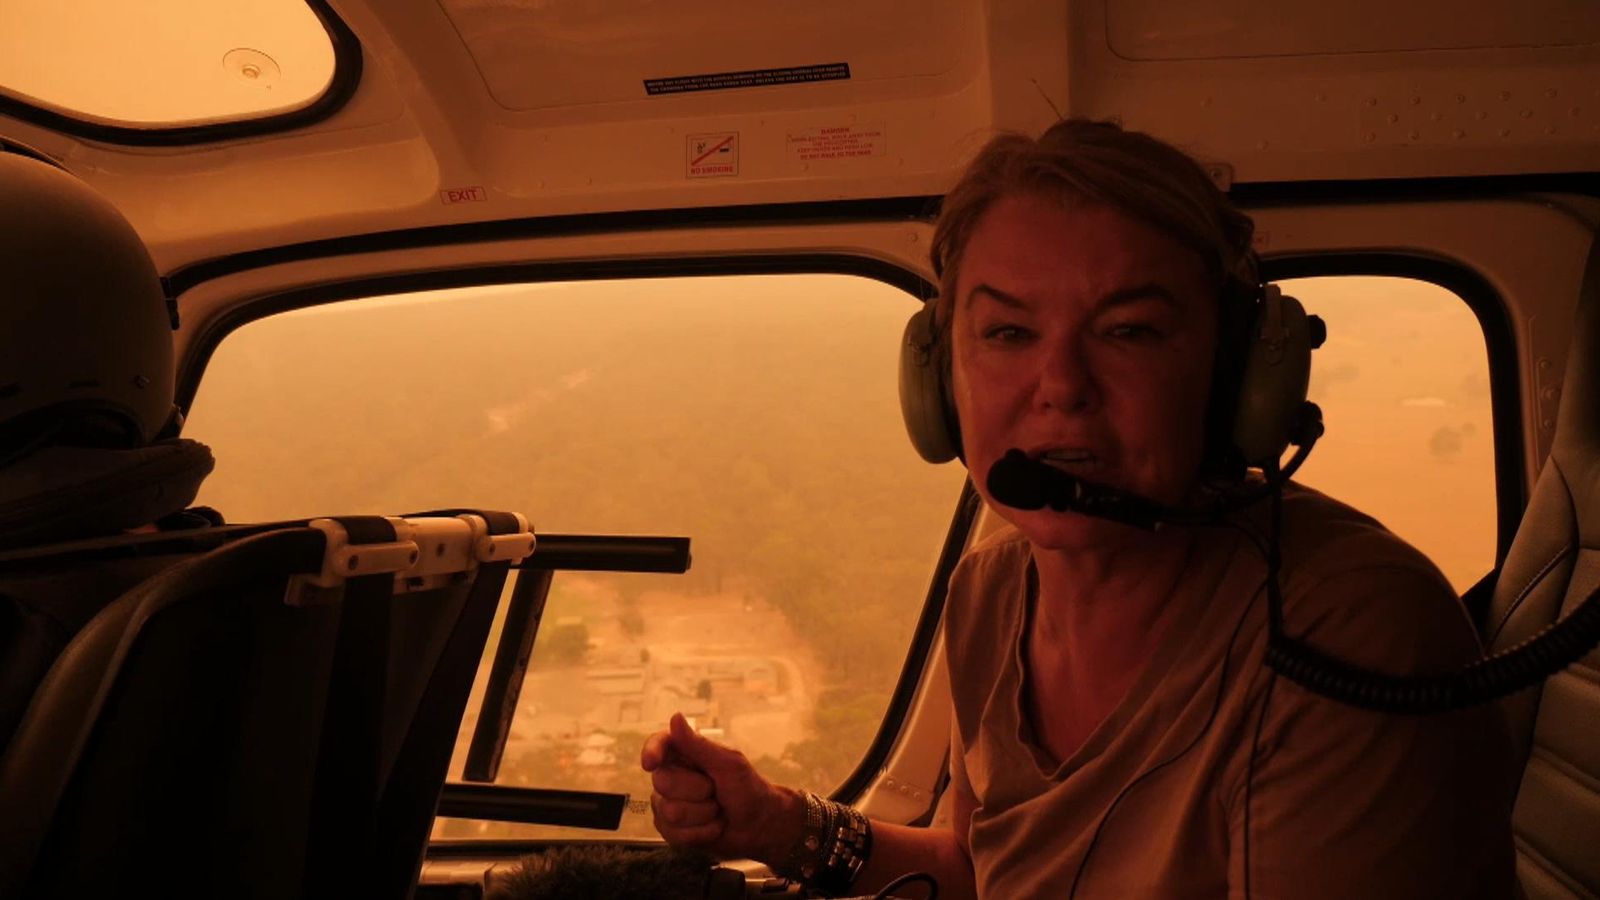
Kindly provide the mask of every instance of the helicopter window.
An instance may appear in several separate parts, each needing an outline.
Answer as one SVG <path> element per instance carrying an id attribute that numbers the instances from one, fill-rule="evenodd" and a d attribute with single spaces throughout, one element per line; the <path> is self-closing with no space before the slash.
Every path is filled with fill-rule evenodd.
<path id="1" fill-rule="evenodd" d="M 219 463 L 198 499 L 237 521 L 475 506 L 523 511 L 545 533 L 685 535 L 692 539 L 693 566 L 687 576 L 557 572 L 496 784 L 650 795 L 637 759 L 642 740 L 677 711 L 744 752 L 774 779 L 828 793 L 855 768 L 882 724 L 965 476 L 960 467 L 924 465 L 905 439 L 896 393 L 896 348 L 914 301 L 900 289 L 859 275 L 790 274 L 500 285 L 354 300 L 274 315 L 243 326 L 217 346 L 201 384 L 184 434 L 211 444 Z M 438 837 L 540 836 L 567 833 L 555 828 L 441 819 Z M 463 728 L 450 778 L 459 779 L 500 627 L 497 622 Z M 647 813 L 625 814 L 618 838 L 655 838 Z"/>
<path id="2" fill-rule="evenodd" d="M 1495 566 L 1497 530 L 1494 454 L 1488 354 L 1482 328 L 1469 306 L 1450 290 L 1426 281 L 1390 276 L 1333 275 L 1283 280 L 1279 285 L 1327 323 L 1328 341 L 1313 354 L 1309 398 L 1321 406 L 1327 430 L 1295 479 L 1365 511 L 1429 556 L 1459 591 L 1464 592 Z"/>

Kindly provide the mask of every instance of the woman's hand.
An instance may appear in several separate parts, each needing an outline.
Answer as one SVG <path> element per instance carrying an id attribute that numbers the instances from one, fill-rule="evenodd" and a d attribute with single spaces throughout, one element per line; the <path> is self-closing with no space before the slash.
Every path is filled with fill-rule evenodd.
<path id="1" fill-rule="evenodd" d="M 641 767 L 652 775 L 651 805 L 656 828 L 669 844 L 703 849 L 724 858 L 748 858 L 771 864 L 780 863 L 803 832 L 803 800 L 797 792 L 773 784 L 758 774 L 743 753 L 698 735 L 679 712 L 671 718 L 668 730 L 648 736 L 641 751 Z"/>

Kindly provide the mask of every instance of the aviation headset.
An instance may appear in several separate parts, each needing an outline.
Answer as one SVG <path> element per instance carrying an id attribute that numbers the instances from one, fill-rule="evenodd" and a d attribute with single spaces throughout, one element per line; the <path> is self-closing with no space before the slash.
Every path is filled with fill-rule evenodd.
<path id="1" fill-rule="evenodd" d="M 1306 401 L 1311 351 L 1322 344 L 1327 333 L 1321 319 L 1308 315 L 1297 299 L 1284 295 L 1276 284 L 1245 285 L 1233 280 L 1221 289 L 1222 321 L 1207 420 L 1206 472 L 1211 475 L 1237 479 L 1248 466 L 1263 467 L 1275 464 L 1289 444 L 1304 444 L 1310 428 L 1320 431 L 1320 413 Z M 903 416 L 912 445 L 927 462 L 942 463 L 963 455 L 958 420 L 949 385 L 948 350 L 940 346 L 945 335 L 938 320 L 939 300 L 934 297 L 912 316 L 906 325 L 900 351 L 899 391 Z"/>

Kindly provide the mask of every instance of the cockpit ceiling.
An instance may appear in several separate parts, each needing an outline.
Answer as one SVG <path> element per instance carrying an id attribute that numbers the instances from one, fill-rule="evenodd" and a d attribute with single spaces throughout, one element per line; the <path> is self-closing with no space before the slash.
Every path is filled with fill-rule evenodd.
<path id="1" fill-rule="evenodd" d="M 1004 129 L 1036 134 L 1062 114 L 1117 120 L 1185 147 L 1231 184 L 1600 172 L 1600 6 L 1589 0 L 1433 0 L 1266 3 L 1250 0 L 823 0 L 697 4 L 639 0 L 294 0 L 328 20 L 337 51 L 348 42 L 360 72 L 326 113 L 268 131 L 209 132 L 198 140 L 155 147 L 75 132 L 0 108 L 0 136 L 32 146 L 83 177 L 120 207 L 150 245 L 163 271 L 259 248 L 439 226 L 635 211 L 920 197 L 941 194 L 986 138 Z M 13 7 L 0 0 L 0 31 Z"/>
<path id="2" fill-rule="evenodd" d="M 1288 10 L 1254 0 L 1211 0 L 1205 3 L 1175 3 L 1170 0 L 1106 0 L 1106 40 L 1113 53 L 1127 60 L 1160 61 L 1436 51 L 1572 47 L 1600 43 L 1600 5 L 1590 0 L 1525 0 L 1515 3 L 1444 3 L 1437 0 L 1346 0 L 1318 3 L 1298 3 Z"/>
<path id="3" fill-rule="evenodd" d="M 732 3 L 674 3 L 661 0 L 512 0 L 437 0 L 464 44 L 494 101 L 508 110 L 535 110 L 635 101 L 670 93 L 767 88 L 848 80 L 857 90 L 864 83 L 946 76 L 958 65 L 971 38 L 976 12 L 965 4 L 919 0 L 819 0 L 802 4 L 773 0 Z M 785 97 L 784 104 L 808 102 L 804 97 Z"/>

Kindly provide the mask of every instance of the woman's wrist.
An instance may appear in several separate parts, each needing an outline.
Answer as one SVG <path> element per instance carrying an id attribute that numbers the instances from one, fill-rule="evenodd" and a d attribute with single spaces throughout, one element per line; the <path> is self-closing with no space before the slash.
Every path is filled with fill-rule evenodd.
<path id="1" fill-rule="evenodd" d="M 799 792 L 788 795 L 798 802 L 798 810 L 785 810 L 783 834 L 787 847 L 780 857 L 766 861 L 776 874 L 801 882 L 830 896 L 847 894 L 871 852 L 872 834 L 869 820 L 853 807 L 825 799 L 811 792 Z"/>
<path id="2" fill-rule="evenodd" d="M 794 789 L 774 785 L 774 799 L 770 806 L 771 813 L 764 831 L 766 838 L 764 848 L 757 859 L 776 871 L 785 861 L 795 846 L 803 840 L 806 809 L 804 793 Z"/>

